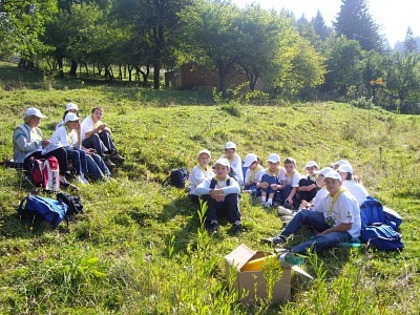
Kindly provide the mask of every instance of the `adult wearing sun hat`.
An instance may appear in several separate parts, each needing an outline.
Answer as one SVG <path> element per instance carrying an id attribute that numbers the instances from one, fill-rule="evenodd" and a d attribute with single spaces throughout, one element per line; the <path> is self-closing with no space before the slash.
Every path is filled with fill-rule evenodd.
<path id="1" fill-rule="evenodd" d="M 59 164 L 60 175 L 65 175 L 69 173 L 68 169 L 67 156 L 66 152 L 62 147 L 55 148 L 47 152 L 45 149 L 49 147 L 50 141 L 45 138 L 39 126 L 42 118 L 46 118 L 39 109 L 32 107 L 27 109 L 23 117 L 24 123 L 20 125 L 15 129 L 13 134 L 14 156 L 14 162 L 19 166 L 26 170 L 29 170 L 31 162 L 31 158 L 39 159 L 51 156 L 55 156 Z"/>
<path id="2" fill-rule="evenodd" d="M 203 149 L 199 151 L 197 158 L 198 163 L 192 170 L 189 177 L 190 183 L 190 192 L 189 197 L 194 203 L 199 204 L 199 200 L 198 195 L 196 192 L 196 187 L 206 179 L 210 180 L 214 177 L 214 173 L 210 165 L 211 159 L 211 155 L 210 151 L 206 149 Z"/>
<path id="3" fill-rule="evenodd" d="M 304 209 L 299 211 L 280 234 L 276 236 L 264 239 L 263 240 L 272 244 L 284 244 L 289 236 L 299 231 L 303 225 L 310 225 L 320 233 L 310 239 L 291 248 L 292 253 L 307 254 L 308 250 L 320 251 L 337 245 L 342 242 L 348 242 L 359 237 L 361 228 L 360 213 L 360 209 L 356 200 L 349 191 L 341 187 L 341 175 L 336 171 L 329 171 L 325 176 L 326 188 L 330 194 L 319 203 L 313 210 Z"/>

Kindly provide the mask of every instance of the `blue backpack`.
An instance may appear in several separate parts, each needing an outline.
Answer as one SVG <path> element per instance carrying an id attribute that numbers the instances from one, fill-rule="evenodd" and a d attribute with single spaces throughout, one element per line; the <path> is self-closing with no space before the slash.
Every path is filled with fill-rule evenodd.
<path id="1" fill-rule="evenodd" d="M 50 198 L 46 198 L 34 195 L 29 195 L 22 199 L 19 206 L 17 210 L 21 218 L 28 218 L 32 220 L 32 221 L 41 219 L 47 221 L 51 223 L 53 228 L 56 228 L 66 217 L 68 206 L 59 201 Z"/>
<path id="2" fill-rule="evenodd" d="M 394 214 L 390 211 L 385 212 L 381 203 L 376 199 L 370 196 L 369 195 L 360 207 L 361 225 L 361 236 L 360 238 L 362 242 L 375 247 L 379 250 L 400 250 L 404 248 L 404 244 L 402 242 L 402 235 L 396 231 L 402 221 L 401 217 L 394 210 Z"/>

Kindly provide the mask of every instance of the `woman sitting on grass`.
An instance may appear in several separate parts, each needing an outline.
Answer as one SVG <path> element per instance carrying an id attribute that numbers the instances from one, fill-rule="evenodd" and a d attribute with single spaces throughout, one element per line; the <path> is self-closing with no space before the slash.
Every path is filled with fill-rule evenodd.
<path id="1" fill-rule="evenodd" d="M 115 167 L 115 165 L 110 159 L 110 158 L 118 162 L 124 162 L 125 158 L 120 155 L 117 150 L 113 141 L 110 128 L 106 124 L 101 121 L 103 114 L 103 109 L 100 107 L 94 107 L 92 111 L 90 116 L 84 119 L 81 125 L 81 133 L 82 145 L 87 148 L 91 148 L 96 150 L 96 153 L 100 155 L 103 159 L 108 167 Z"/>
<path id="2" fill-rule="evenodd" d="M 84 175 L 90 173 L 95 180 L 107 179 L 110 175 L 110 173 L 104 162 L 100 156 L 94 153 L 94 149 L 84 149 L 80 144 L 80 118 L 74 113 L 71 112 L 66 115 L 64 120 L 65 124 L 57 129 L 51 137 L 51 142 L 59 145 L 63 145 L 67 152 L 68 156 L 71 157 L 73 165 L 76 171 L 76 180 L 80 183 L 88 183 L 88 182 Z"/>
<path id="3" fill-rule="evenodd" d="M 60 179 L 63 183 L 67 183 L 64 176 L 70 174 L 68 167 L 67 156 L 66 150 L 61 147 L 52 147 L 49 140 L 45 139 L 39 126 L 42 118 L 46 118 L 36 107 L 27 109 L 23 118 L 24 122 L 15 129 L 13 134 L 14 156 L 14 161 L 18 167 L 23 167 L 24 170 L 30 170 L 31 158 L 37 158 L 35 159 L 45 158 L 52 156 L 56 157 L 59 164 Z"/>

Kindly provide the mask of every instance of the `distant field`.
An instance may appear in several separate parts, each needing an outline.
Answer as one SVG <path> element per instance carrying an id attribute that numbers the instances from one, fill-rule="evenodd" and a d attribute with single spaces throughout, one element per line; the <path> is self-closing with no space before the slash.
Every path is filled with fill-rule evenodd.
<path id="1" fill-rule="evenodd" d="M 127 159 L 114 175 L 116 181 L 83 187 L 79 193 L 85 203 L 85 213 L 70 222 L 69 231 L 61 227 L 56 231 L 21 224 L 14 209 L 28 191 L 15 170 L 0 168 L 0 306 L 2 314 L 419 314 L 420 282 L 420 210 L 420 117 L 393 114 L 379 110 L 362 110 L 340 103 L 294 104 L 290 106 L 255 106 L 244 104 L 217 104 L 205 93 L 182 91 L 153 91 L 134 86 L 116 86 L 105 83 L 91 84 L 65 80 L 53 83 L 49 91 L 45 90 L 38 76 L 13 71 L 9 64 L 0 63 L 0 158 L 4 160 L 12 158 L 12 131 L 20 122 L 25 109 L 31 106 L 39 107 L 47 117 L 41 125 L 45 135 L 49 135 L 61 117 L 65 103 L 71 101 L 79 105 L 83 116 L 87 115 L 93 106 L 100 105 L 105 108 L 104 120 L 111 126 L 118 146 Z M 238 237 L 228 236 L 226 224 L 218 235 L 210 237 L 201 231 L 196 208 L 189 201 L 185 193 L 173 188 L 162 188 L 161 184 L 172 168 L 185 166 L 190 169 L 194 166 L 197 152 L 202 148 L 208 148 L 216 159 L 222 152 L 226 141 L 235 141 L 242 157 L 251 152 L 258 154 L 264 162 L 270 152 L 280 153 L 282 159 L 290 156 L 296 158 L 300 172 L 307 160 L 316 160 L 322 167 L 341 158 L 349 159 L 370 193 L 404 216 L 402 230 L 406 247 L 402 253 L 381 253 L 365 248 L 339 248 L 321 254 L 318 259 L 308 261 L 303 268 L 316 277 L 313 282 L 294 274 L 292 281 L 293 300 L 283 306 L 269 306 L 262 301 L 260 305 L 241 305 L 226 284 L 223 257 L 242 242 L 251 248 L 269 250 L 269 246 L 260 244 L 260 239 L 278 232 L 282 226 L 277 214 L 251 204 L 248 194 L 243 196 L 241 206 L 245 231 Z M 299 242 L 308 235 L 297 235 L 290 243 Z"/>

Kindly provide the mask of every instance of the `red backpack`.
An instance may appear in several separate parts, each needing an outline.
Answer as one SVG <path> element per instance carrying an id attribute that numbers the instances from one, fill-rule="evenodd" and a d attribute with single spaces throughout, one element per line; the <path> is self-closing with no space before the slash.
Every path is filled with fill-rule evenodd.
<path id="1" fill-rule="evenodd" d="M 29 170 L 31 175 L 31 180 L 33 184 L 37 187 L 41 187 L 49 191 L 54 191 L 56 192 L 60 190 L 59 165 L 57 160 L 55 156 L 51 156 L 45 159 L 37 159 L 31 156 L 30 166 Z"/>

